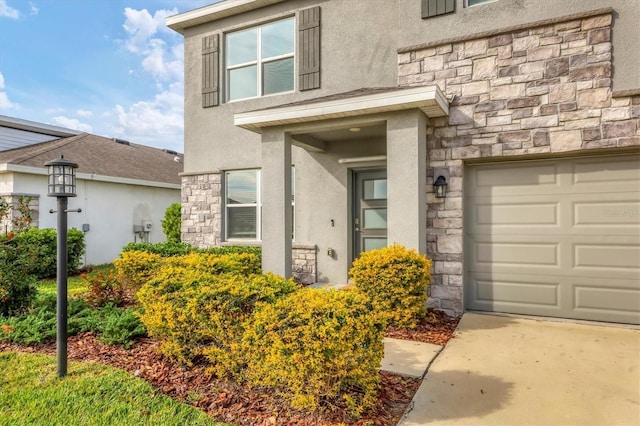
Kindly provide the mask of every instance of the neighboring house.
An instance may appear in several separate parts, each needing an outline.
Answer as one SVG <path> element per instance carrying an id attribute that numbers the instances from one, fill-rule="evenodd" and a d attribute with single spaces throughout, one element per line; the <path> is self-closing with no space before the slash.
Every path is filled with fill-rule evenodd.
<path id="1" fill-rule="evenodd" d="M 427 254 L 434 261 L 429 305 L 457 314 L 469 309 L 640 324 L 640 51 L 640 2 L 620 0 L 494 0 L 229 0 L 167 18 L 167 25 L 185 36 L 185 169 L 182 180 L 183 240 L 199 245 L 262 244 L 263 269 L 309 282 L 346 283 L 352 260 L 364 250 L 397 243 Z M 433 183 L 441 176 L 448 182 L 446 198 L 435 198 Z"/>
<path id="2" fill-rule="evenodd" d="M 68 212 L 68 227 L 85 231 L 86 251 L 84 263 L 93 265 L 111 262 L 119 255 L 123 246 L 130 242 L 139 241 L 159 242 L 166 240 L 160 223 L 169 204 L 180 202 L 180 174 L 183 168 L 182 155 L 178 153 L 88 134 L 81 133 L 75 136 L 29 145 L 21 148 L 0 152 L 0 196 L 14 206 L 13 215 L 20 196 L 32 197 L 31 207 L 34 213 L 34 226 L 41 228 L 56 228 L 56 215 L 48 212 L 56 209 L 56 198 L 47 196 L 47 170 L 44 164 L 61 156 L 77 163 L 77 197 L 69 198 L 69 209 L 82 209 L 82 213 Z M 1 224 L 3 232 L 11 229 L 10 218 Z"/>
<path id="3" fill-rule="evenodd" d="M 65 137 L 74 136 L 82 132 L 65 128 L 2 115 L 0 115 L 0 151 L 15 149 L 30 145 L 37 143 L 49 141 Z"/>

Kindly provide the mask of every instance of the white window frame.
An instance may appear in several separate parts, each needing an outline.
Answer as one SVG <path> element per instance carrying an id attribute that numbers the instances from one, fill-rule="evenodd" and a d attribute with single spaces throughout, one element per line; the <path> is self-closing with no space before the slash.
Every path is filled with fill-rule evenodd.
<path id="1" fill-rule="evenodd" d="M 235 170 L 229 170 L 224 172 L 224 190 L 223 194 L 224 206 L 223 210 L 224 226 L 224 240 L 229 242 L 238 241 L 247 241 L 258 242 L 262 241 L 261 237 L 262 225 L 262 192 L 261 169 L 239 169 Z M 244 204 L 227 204 L 228 192 L 228 174 L 236 172 L 246 172 L 249 171 L 256 171 L 256 203 Z M 256 207 L 256 238 L 230 238 L 228 230 L 229 219 L 228 209 L 238 207 Z M 292 209 L 292 241 L 295 241 L 295 227 L 296 223 L 295 216 L 295 166 L 292 165 L 291 169 L 292 195 L 291 203 Z"/>
<path id="2" fill-rule="evenodd" d="M 225 33 L 225 88 L 226 95 L 225 97 L 227 102 L 235 102 L 249 99 L 253 99 L 295 92 L 296 88 L 297 73 L 296 54 L 297 47 L 296 26 L 296 20 L 295 16 L 288 16 L 276 20 L 245 28 L 231 32 Z M 281 21 L 290 20 L 294 21 L 294 32 L 293 37 L 294 45 L 291 53 L 267 58 L 262 58 L 262 28 L 267 25 Z M 267 63 L 285 59 L 292 58 L 294 63 L 293 78 L 293 89 L 289 91 L 280 92 L 263 95 L 263 65 Z M 250 61 L 229 66 L 226 62 L 226 53 L 229 48 L 228 43 L 228 35 L 234 32 L 249 30 L 256 29 L 257 45 L 257 60 Z M 230 71 L 246 67 L 255 65 L 257 69 L 257 95 L 244 98 L 230 99 L 230 83 L 231 85 Z"/>
<path id="3" fill-rule="evenodd" d="M 465 8 L 479 6 L 483 4 L 498 1 L 496 0 L 479 0 L 479 3 L 475 4 L 469 4 L 471 0 L 464 0 L 464 6 Z"/>

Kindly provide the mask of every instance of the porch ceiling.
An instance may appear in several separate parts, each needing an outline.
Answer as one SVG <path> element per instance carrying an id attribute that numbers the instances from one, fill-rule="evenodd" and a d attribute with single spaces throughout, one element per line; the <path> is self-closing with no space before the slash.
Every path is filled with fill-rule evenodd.
<path id="1" fill-rule="evenodd" d="M 415 109 L 421 109 L 427 117 L 439 117 L 448 115 L 449 107 L 448 101 L 437 85 L 424 87 L 401 88 L 385 91 L 377 91 L 373 93 L 350 95 L 333 95 L 324 99 L 316 99 L 304 102 L 248 112 L 234 114 L 234 125 L 259 133 L 266 127 L 304 123 L 308 123 L 323 120 L 362 116 L 364 115 Z"/>

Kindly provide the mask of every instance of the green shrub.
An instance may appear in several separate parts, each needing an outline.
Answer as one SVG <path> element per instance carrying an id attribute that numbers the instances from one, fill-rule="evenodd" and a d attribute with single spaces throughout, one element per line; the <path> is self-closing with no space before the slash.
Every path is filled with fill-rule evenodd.
<path id="1" fill-rule="evenodd" d="M 122 251 L 124 253 L 132 251 L 138 251 L 155 254 L 165 257 L 188 254 L 196 250 L 192 246 L 186 243 L 167 241 L 168 242 L 152 243 L 130 243 L 125 246 Z"/>
<path id="2" fill-rule="evenodd" d="M 67 330 L 69 336 L 88 331 L 94 331 L 98 333 L 99 339 L 108 344 L 119 344 L 129 348 L 134 337 L 146 335 L 146 331 L 133 309 L 121 309 L 109 304 L 101 309 L 92 308 L 86 301 L 80 298 L 69 299 L 67 309 L 68 313 Z M 27 313 L 3 319 L 0 318 L 0 341 L 29 345 L 34 345 L 55 339 L 56 335 L 57 316 L 56 311 L 56 295 L 46 295 L 39 298 L 32 309 Z"/>
<path id="3" fill-rule="evenodd" d="M 358 416 L 375 404 L 377 387 L 379 379 L 378 371 L 383 355 L 384 320 L 374 312 L 369 298 L 355 291 L 329 291 L 318 289 L 304 289 L 270 304 L 259 304 L 243 337 L 241 348 L 243 356 L 247 359 L 246 378 L 251 385 L 271 387 L 289 401 L 294 408 L 305 408 L 313 410 L 342 401 L 347 403 L 352 415 Z"/>
<path id="4" fill-rule="evenodd" d="M 430 281 L 431 262 L 424 256 L 398 245 L 393 245 L 385 248 L 365 252 L 354 262 L 349 274 L 356 288 L 360 291 L 372 298 L 380 312 L 391 322 L 401 327 L 414 328 L 419 320 L 425 316 L 427 297 L 426 287 Z"/>
<path id="5" fill-rule="evenodd" d="M 166 209 L 165 213 L 164 218 L 161 222 L 162 223 L 163 231 L 167 238 L 167 241 L 176 242 L 181 242 L 181 203 L 173 203 Z"/>
<path id="6" fill-rule="evenodd" d="M 20 344 L 32 345 L 56 338 L 56 295 L 46 295 L 38 299 L 35 307 L 27 313 L 9 318 L 2 322 L 4 327 L 0 327 L 0 341 L 8 341 Z M 82 299 L 77 298 L 68 300 L 68 319 L 67 323 L 68 335 L 74 335 L 81 332 L 98 330 L 101 320 L 94 310 Z"/>
<path id="7" fill-rule="evenodd" d="M 57 269 L 57 235 L 56 230 L 49 228 L 44 229 L 30 228 L 22 232 L 16 233 L 12 240 L 12 244 L 21 250 L 25 250 L 30 253 L 31 262 L 28 266 L 30 273 L 36 275 L 39 279 L 55 277 Z M 69 275 L 77 275 L 81 259 L 85 251 L 84 232 L 73 228 L 68 230 L 67 238 L 68 244 L 68 252 L 67 271 Z"/>
<path id="8" fill-rule="evenodd" d="M 261 248 L 250 246 L 227 246 L 206 248 L 202 249 L 196 248 L 186 243 L 178 242 L 168 241 L 157 243 L 129 243 L 123 248 L 122 252 L 139 251 L 150 253 L 157 254 L 163 257 L 168 257 L 188 254 L 193 253 L 228 254 L 234 254 L 249 253 L 261 257 Z"/>
<path id="9" fill-rule="evenodd" d="M 130 348 L 134 339 L 146 335 L 146 329 L 140 320 L 136 310 L 131 308 L 127 309 L 118 309 L 114 307 L 110 309 L 103 309 L 102 314 L 104 320 L 100 328 L 101 334 L 99 340 L 110 345 L 121 345 L 126 349 Z"/>
<path id="10" fill-rule="evenodd" d="M 250 316 L 257 302 L 272 302 L 279 298 L 296 290 L 297 286 L 294 282 L 271 274 L 246 276 L 235 274 L 225 274 L 217 275 L 201 270 L 170 265 L 164 268 L 138 292 L 137 297 L 143 309 L 140 317 L 148 331 L 149 335 L 160 340 L 162 353 L 175 360 L 188 364 L 201 355 L 210 365 L 209 372 L 219 376 L 238 372 L 242 364 L 242 358 L 238 348 L 244 330 L 242 324 Z"/>
<path id="11" fill-rule="evenodd" d="M 15 315 L 28 309 L 31 305 L 36 295 L 36 278 L 30 272 L 30 268 L 33 263 L 34 254 L 29 247 L 24 247 L 16 246 L 6 235 L 0 238 L 0 316 Z"/>

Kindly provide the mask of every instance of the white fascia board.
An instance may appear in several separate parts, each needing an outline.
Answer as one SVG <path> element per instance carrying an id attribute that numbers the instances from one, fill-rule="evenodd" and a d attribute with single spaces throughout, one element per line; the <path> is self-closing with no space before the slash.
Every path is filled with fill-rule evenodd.
<path id="1" fill-rule="evenodd" d="M 165 21 L 166 26 L 180 33 L 186 28 L 218 20 L 226 17 L 235 15 L 270 5 L 282 2 L 287 0 L 225 0 L 220 2 L 175 15 L 167 17 Z"/>
<path id="2" fill-rule="evenodd" d="M 85 173 L 77 173 L 77 180 L 87 180 L 111 183 L 132 185 L 152 187 L 181 190 L 181 185 L 162 182 L 151 181 L 119 177 L 107 176 Z M 30 174 L 48 176 L 48 171 L 44 168 L 17 165 L 4 163 L 0 165 L 0 172 L 10 172 Z"/>
<path id="3" fill-rule="evenodd" d="M 4 115 L 0 115 L 0 126 L 37 133 L 61 137 L 67 137 L 80 134 L 82 131 L 75 130 L 53 125 L 46 124 Z"/>
<path id="4" fill-rule="evenodd" d="M 438 86 L 426 86 L 347 98 L 299 105 L 288 106 L 234 114 L 234 124 L 239 127 L 258 132 L 261 128 L 265 127 L 330 119 L 349 117 L 419 108 L 429 117 L 438 117 L 448 115 L 449 109 L 448 101 Z"/>

